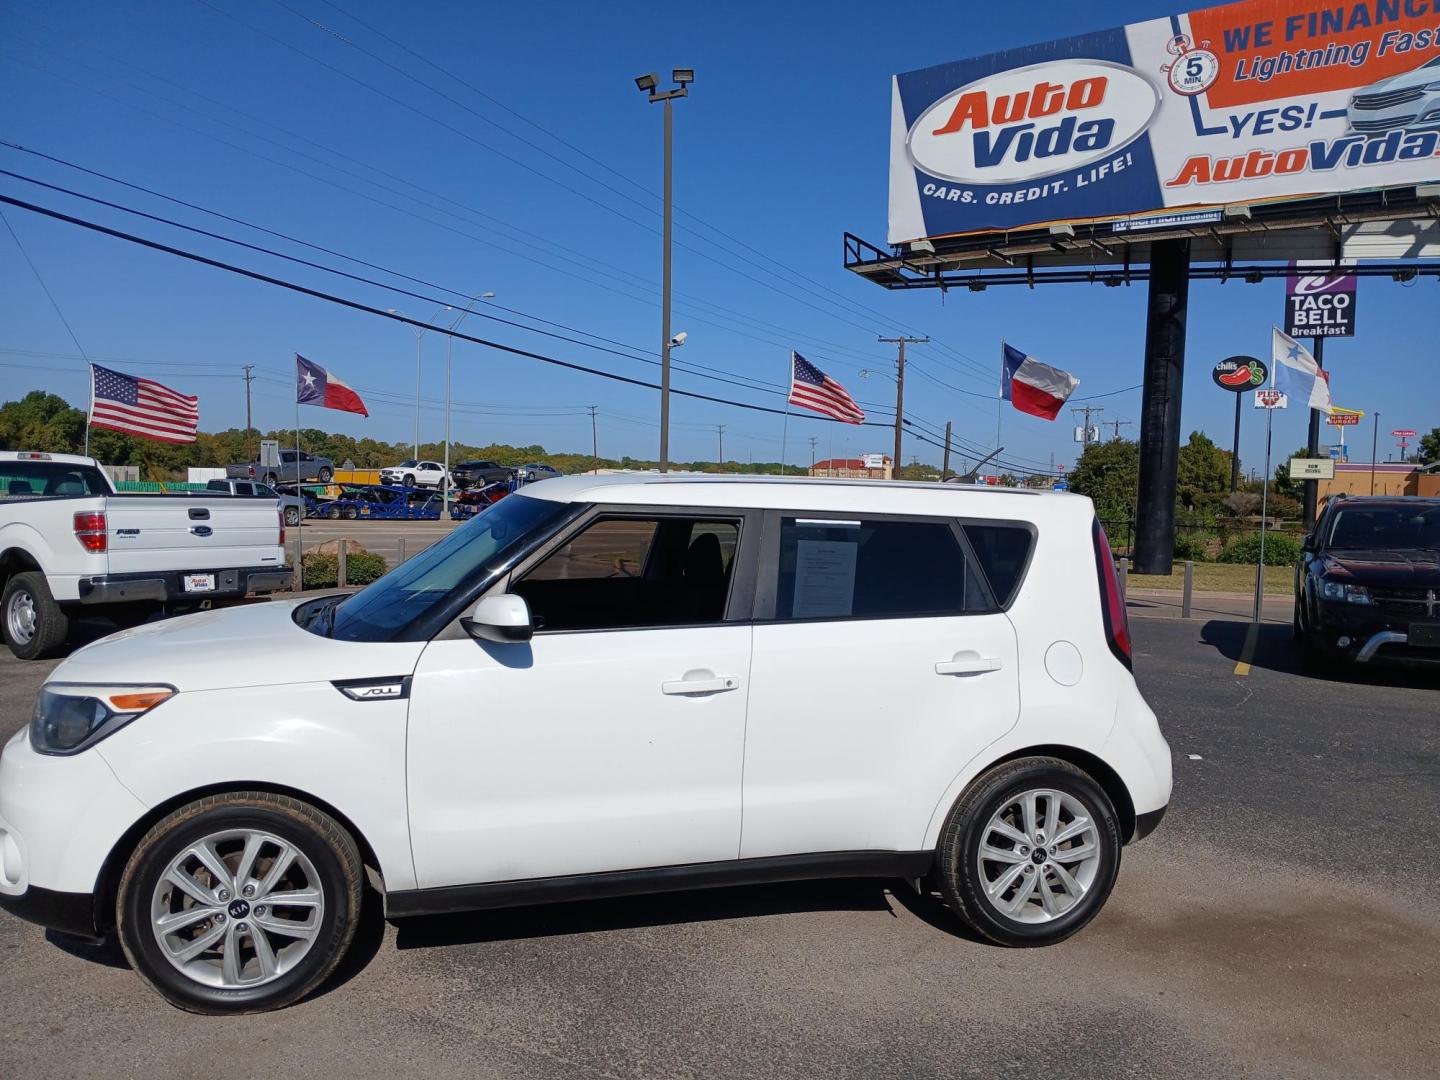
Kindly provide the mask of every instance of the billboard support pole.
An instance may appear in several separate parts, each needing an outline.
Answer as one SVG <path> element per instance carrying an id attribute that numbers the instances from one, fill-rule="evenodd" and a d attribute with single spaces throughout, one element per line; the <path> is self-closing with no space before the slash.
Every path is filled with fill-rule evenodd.
<path id="1" fill-rule="evenodd" d="M 1190 258 L 1189 239 L 1164 239 L 1153 243 L 1151 254 L 1141 414 L 1139 475 L 1134 570 L 1143 574 L 1170 574 L 1173 563 L 1175 511 Z"/>
<path id="2" fill-rule="evenodd" d="M 1239 454 L 1241 419 L 1242 413 L 1241 407 L 1243 394 L 1235 393 L 1235 410 L 1230 489 L 1233 494 L 1238 489 L 1239 467 Z"/>
<path id="3" fill-rule="evenodd" d="M 1303 480 L 1302 507 L 1302 522 L 1307 531 L 1313 528 L 1316 518 L 1318 480 Z M 1307 449 L 1309 457 L 1313 459 L 1318 455 L 1320 416 L 1318 410 L 1310 409 L 1309 414 Z M 1312 337 L 1312 352 L 1318 368 L 1323 369 L 1323 336 Z"/>

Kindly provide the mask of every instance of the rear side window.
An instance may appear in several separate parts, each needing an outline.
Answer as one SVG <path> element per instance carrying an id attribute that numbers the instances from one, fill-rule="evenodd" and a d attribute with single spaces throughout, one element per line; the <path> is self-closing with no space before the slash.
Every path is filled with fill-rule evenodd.
<path id="1" fill-rule="evenodd" d="M 997 603 L 1003 608 L 1008 607 L 1018 591 L 1029 559 L 1034 540 L 1031 530 L 1021 525 L 966 523 L 964 530 Z"/>
<path id="2" fill-rule="evenodd" d="M 109 489 L 98 470 L 92 466 L 49 461 L 0 461 L 0 498 L 58 497 L 108 494 Z"/>
<path id="3" fill-rule="evenodd" d="M 782 517 L 775 613 L 776 619 L 921 617 L 982 613 L 992 607 L 950 523 L 942 521 L 830 520 Z"/>

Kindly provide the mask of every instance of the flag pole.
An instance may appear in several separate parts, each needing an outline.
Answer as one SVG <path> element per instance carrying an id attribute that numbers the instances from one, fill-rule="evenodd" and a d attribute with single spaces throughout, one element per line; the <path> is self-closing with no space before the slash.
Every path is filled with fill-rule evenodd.
<path id="1" fill-rule="evenodd" d="M 94 401 L 94 363 L 89 363 L 88 367 L 90 386 L 90 397 L 87 406 L 84 439 L 84 457 L 90 457 L 90 427 Z"/>
<path id="2" fill-rule="evenodd" d="M 295 417 L 296 451 L 295 470 L 296 474 L 295 483 L 296 493 L 301 500 L 302 509 L 299 523 L 295 529 L 296 571 L 299 575 L 299 592 L 304 590 L 303 569 L 303 543 L 301 534 L 304 518 L 304 498 L 300 483 L 300 461 L 301 447 L 300 424 L 300 403 L 298 366 L 298 353 L 297 355 L 297 375 Z"/>
<path id="3" fill-rule="evenodd" d="M 788 442 L 788 422 L 790 411 L 790 398 L 793 394 L 795 377 L 796 353 L 792 350 L 789 361 L 790 371 L 789 389 L 787 397 L 784 420 L 782 428 L 782 451 L 780 457 L 780 476 L 785 475 L 785 458 Z"/>
<path id="4" fill-rule="evenodd" d="M 996 447 L 1000 448 L 1003 413 L 1005 370 L 1005 341 L 1002 337 L 1002 381 L 1001 392 L 997 396 L 997 412 Z"/>

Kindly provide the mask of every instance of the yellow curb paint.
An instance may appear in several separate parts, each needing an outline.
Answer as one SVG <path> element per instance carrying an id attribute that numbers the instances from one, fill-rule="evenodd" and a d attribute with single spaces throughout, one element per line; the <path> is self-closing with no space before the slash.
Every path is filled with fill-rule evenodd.
<path id="1" fill-rule="evenodd" d="M 1248 630 L 1241 657 L 1234 670 L 1235 676 L 1247 676 L 1250 672 L 1258 637 L 1259 624 L 1252 622 Z"/>

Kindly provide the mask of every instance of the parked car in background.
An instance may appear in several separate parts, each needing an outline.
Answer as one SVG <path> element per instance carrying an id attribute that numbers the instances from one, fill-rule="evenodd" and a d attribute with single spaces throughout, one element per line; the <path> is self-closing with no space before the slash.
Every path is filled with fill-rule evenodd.
<path id="1" fill-rule="evenodd" d="M 468 488 L 498 482 L 510 482 L 516 473 L 514 469 L 489 460 L 472 460 L 453 465 L 451 471 L 453 485 L 460 488 Z"/>
<path id="2" fill-rule="evenodd" d="M 71 619 L 85 610 L 105 614 L 121 622 L 140 622 L 159 609 L 188 610 L 219 600 L 288 588 L 293 574 L 285 564 L 284 522 L 273 498 L 239 498 L 219 493 L 117 494 L 108 477 L 93 459 L 76 455 L 4 451 L 0 455 L 0 629 L 11 652 L 21 659 L 38 659 L 58 653 L 67 640 Z"/>
<path id="3" fill-rule="evenodd" d="M 1342 662 L 1440 666 L 1440 498 L 1336 496 L 1327 501 L 1313 531 L 1305 536 L 1296 572 L 1293 629 L 1309 668 L 1317 670 Z"/>
<path id="4" fill-rule="evenodd" d="M 547 464 L 539 463 L 530 463 L 518 467 L 515 471 L 518 480 L 523 483 L 530 483 L 540 480 L 557 477 L 563 475 L 560 471 Z"/>
<path id="5" fill-rule="evenodd" d="M 306 511 L 306 501 L 298 496 L 282 494 L 262 482 L 242 479 L 216 479 L 207 481 L 206 490 L 241 496 L 269 497 L 276 499 L 284 515 L 286 525 L 290 527 L 298 527 Z"/>
<path id="6" fill-rule="evenodd" d="M 431 487 L 438 488 L 444 485 L 445 469 L 441 463 L 429 460 L 406 459 L 398 465 L 382 468 L 379 472 L 381 483 L 409 487 Z"/>
<path id="7" fill-rule="evenodd" d="M 272 487 L 280 483 L 297 483 L 314 482 L 328 484 L 334 476 L 334 466 L 330 459 L 292 450 L 280 450 L 278 463 L 268 465 L 257 462 L 226 466 L 226 478 L 257 479 Z"/>
<path id="8" fill-rule="evenodd" d="M 240 607 L 104 640 L 71 656 L 42 685 L 28 733 L 10 740 L 0 757 L 0 836 L 6 839 L 0 906 L 46 926 L 92 936 L 115 931 L 133 968 L 174 1004 L 206 1014 L 272 1009 L 297 1001 L 327 980 L 354 939 L 367 877 L 381 891 L 387 918 L 799 878 L 930 878 L 972 932 L 1003 946 L 1050 945 L 1080 930 L 1102 909 L 1119 875 L 1122 847 L 1156 828 L 1171 798 L 1171 753 L 1134 680 L 1125 610 L 1108 545 L 1088 498 L 946 485 L 658 476 L 555 479 L 511 494 L 357 594 Z"/>

